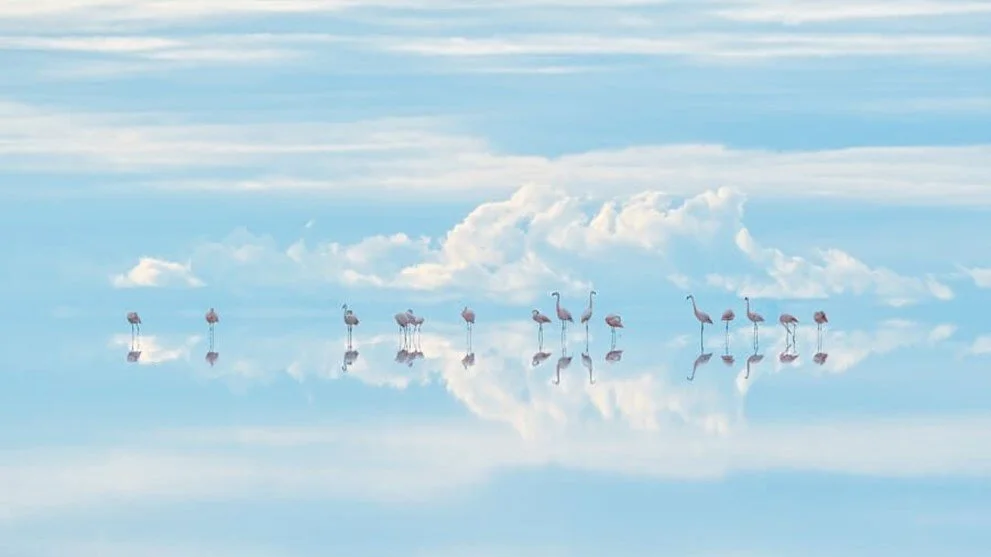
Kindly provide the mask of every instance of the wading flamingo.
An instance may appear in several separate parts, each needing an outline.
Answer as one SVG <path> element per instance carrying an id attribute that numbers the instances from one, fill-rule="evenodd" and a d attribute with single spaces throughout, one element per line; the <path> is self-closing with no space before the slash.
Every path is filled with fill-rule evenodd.
<path id="1" fill-rule="evenodd" d="M 126 319 L 131 326 L 132 340 L 136 333 L 139 337 L 140 333 L 140 326 L 142 322 L 137 312 L 131 312 L 126 313 Z"/>
<path id="2" fill-rule="evenodd" d="M 728 331 L 731 320 L 732 322 L 735 318 L 735 312 L 731 309 L 726 309 L 723 313 L 721 317 L 721 321 L 725 322 L 725 330 L 728 339 Z"/>
<path id="3" fill-rule="evenodd" d="M 552 320 L 547 316 L 536 309 L 532 309 L 532 320 L 538 324 L 538 343 L 540 347 L 542 347 L 543 339 L 543 325 L 551 323 Z"/>
<path id="4" fill-rule="evenodd" d="M 764 322 L 764 318 L 759 314 L 751 310 L 749 297 L 745 297 L 747 318 L 753 323 L 753 343 L 756 352 L 758 345 L 758 323 Z"/>
<path id="5" fill-rule="evenodd" d="M 706 313 L 698 309 L 696 303 L 694 295 L 690 294 L 685 298 L 692 301 L 693 311 L 696 318 L 700 323 L 700 351 L 704 352 L 704 325 L 713 323 L 711 317 Z"/>
<path id="6" fill-rule="evenodd" d="M 583 313 L 580 318 L 580 323 L 585 326 L 586 338 L 588 337 L 589 329 L 589 322 L 592 316 L 593 312 L 593 297 L 598 293 L 594 290 L 591 290 L 589 294 L 589 301 L 587 307 Z"/>
<path id="7" fill-rule="evenodd" d="M 342 305 L 343 312 L 343 320 L 346 326 L 347 332 L 347 342 L 349 347 L 351 346 L 352 338 L 352 329 L 359 324 L 359 319 L 353 311 L 349 308 L 347 304 Z"/>
<path id="8" fill-rule="evenodd" d="M 819 311 L 814 312 L 813 319 L 817 325 L 817 352 L 821 352 L 822 340 L 822 335 L 823 325 L 828 323 L 828 319 L 824 311 Z"/>
<path id="9" fill-rule="evenodd" d="M 611 340 L 611 345 L 614 349 L 616 341 L 617 329 L 624 327 L 621 316 L 614 314 L 610 314 L 605 317 L 606 324 L 610 327 L 612 339 Z"/>
<path id="10" fill-rule="evenodd" d="M 795 333 L 799 322 L 796 317 L 788 313 L 782 313 L 779 318 L 779 322 L 786 330 L 786 344 L 794 344 L 795 340 Z M 788 340 L 788 335 L 792 336 L 789 342 Z"/>
<path id="11" fill-rule="evenodd" d="M 212 306 L 205 315 L 205 319 L 208 325 L 209 331 L 209 351 L 213 352 L 214 348 L 215 334 L 215 326 L 219 321 L 219 316 Z"/>
<path id="12" fill-rule="evenodd" d="M 424 318 L 413 314 L 412 310 L 406 310 L 409 317 L 409 324 L 411 328 L 411 332 L 418 334 L 422 332 L 422 325 L 424 322 Z"/>
<path id="13" fill-rule="evenodd" d="M 560 293 L 555 291 L 550 295 L 556 298 L 556 312 L 557 316 L 561 322 L 562 330 L 562 343 L 566 336 L 566 331 L 567 323 L 569 322 L 573 323 L 573 318 L 571 312 L 561 306 L 560 299 Z"/>
<path id="14" fill-rule="evenodd" d="M 407 310 L 407 312 L 402 312 L 395 314 L 394 318 L 400 330 L 402 337 L 402 345 L 405 346 L 408 341 L 408 331 L 410 323 L 411 310 Z"/>
<path id="15" fill-rule="evenodd" d="M 466 336 L 468 348 L 468 351 L 471 352 L 472 331 L 476 316 L 474 311 L 467 306 L 462 309 L 461 315 L 466 324 Z"/>

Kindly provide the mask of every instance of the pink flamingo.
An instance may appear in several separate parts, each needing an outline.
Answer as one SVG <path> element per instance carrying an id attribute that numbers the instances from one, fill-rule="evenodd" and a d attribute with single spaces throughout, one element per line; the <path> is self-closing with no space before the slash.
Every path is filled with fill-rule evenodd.
<path id="1" fill-rule="evenodd" d="M 583 313 L 580 318 L 580 323 L 584 325 L 586 333 L 586 339 L 588 336 L 589 330 L 589 322 L 592 316 L 593 312 L 593 296 L 597 294 L 596 290 L 591 290 L 589 294 L 589 302 L 587 307 Z"/>
<path id="2" fill-rule="evenodd" d="M 409 317 L 409 324 L 412 328 L 412 332 L 419 333 L 422 331 L 422 325 L 424 322 L 424 318 L 413 314 L 412 310 L 407 310 L 407 314 Z"/>
<path id="3" fill-rule="evenodd" d="M 727 337 L 728 335 L 728 330 L 730 322 L 735 319 L 735 314 L 732 309 L 728 309 L 723 312 L 721 317 L 721 321 L 725 322 L 725 326 Z"/>
<path id="4" fill-rule="evenodd" d="M 758 323 L 764 322 L 764 318 L 759 314 L 751 310 L 749 297 L 745 297 L 747 318 L 753 323 L 753 336 L 754 334 L 753 342 L 755 351 L 757 350 L 758 344 Z"/>
<path id="5" fill-rule="evenodd" d="M 547 316 L 536 309 L 532 309 L 532 320 L 538 324 L 538 340 L 539 346 L 542 346 L 543 340 L 543 325 L 551 323 L 552 320 Z"/>
<path id="6" fill-rule="evenodd" d="M 817 326 L 817 351 L 821 353 L 822 339 L 822 333 L 823 325 L 828 324 L 828 319 L 824 311 L 819 310 L 814 313 L 813 318 Z"/>
<path id="7" fill-rule="evenodd" d="M 795 340 L 795 332 L 797 331 L 798 319 L 794 316 L 788 313 L 782 313 L 779 318 L 779 321 L 786 330 L 786 342 L 787 340 L 790 333 L 791 341 L 785 344 L 794 344 Z"/>
<path id="8" fill-rule="evenodd" d="M 617 314 L 610 314 L 605 317 L 605 322 L 610 328 L 612 337 L 612 341 L 611 345 L 614 349 L 616 341 L 617 329 L 624 327 L 621 316 Z"/>
<path id="9" fill-rule="evenodd" d="M 411 309 L 406 312 L 402 312 L 395 314 L 394 318 L 398 326 L 399 326 L 402 337 L 402 345 L 404 346 L 407 344 L 408 330 L 410 323 L 410 317 L 412 313 Z"/>
<path id="10" fill-rule="evenodd" d="M 135 335 L 135 331 L 140 336 L 140 326 L 142 322 L 137 312 L 131 312 L 126 313 L 126 318 L 128 322 L 131 326 L 132 334 L 132 340 Z"/>
<path id="11" fill-rule="evenodd" d="M 704 330 L 704 325 L 713 323 L 711 317 L 706 313 L 698 309 L 696 303 L 694 295 L 690 294 L 685 298 L 692 301 L 693 311 L 696 318 L 700 323 L 700 351 L 704 351 L 704 344 L 703 340 Z"/>
<path id="12" fill-rule="evenodd" d="M 466 339 L 468 347 L 468 351 L 471 352 L 471 343 L 472 331 L 476 316 L 474 311 L 465 306 L 460 314 L 466 323 Z"/>
<path id="13" fill-rule="evenodd" d="M 343 320 L 346 326 L 347 332 L 347 343 L 349 350 L 352 344 L 352 333 L 353 327 L 359 325 L 359 320 L 355 313 L 349 308 L 347 304 L 343 304 L 342 306 L 343 312 Z"/>
<path id="14" fill-rule="evenodd" d="M 573 318 L 571 312 L 561 306 L 560 299 L 560 292 L 554 292 L 550 295 L 556 298 L 556 310 L 557 316 L 561 322 L 562 328 L 562 343 L 564 342 L 566 335 L 566 331 L 567 323 L 569 322 L 573 323 Z"/>

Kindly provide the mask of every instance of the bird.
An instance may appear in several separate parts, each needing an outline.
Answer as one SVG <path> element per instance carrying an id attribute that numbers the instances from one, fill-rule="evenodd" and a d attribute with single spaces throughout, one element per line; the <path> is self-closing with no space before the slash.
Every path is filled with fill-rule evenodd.
<path id="1" fill-rule="evenodd" d="M 137 312 L 132 311 L 127 313 L 126 318 L 128 322 L 131 326 L 132 332 L 132 337 L 135 333 L 135 330 L 140 336 L 140 326 L 142 322 Z"/>
<path id="2" fill-rule="evenodd" d="M 418 333 L 422 331 L 422 325 L 424 322 L 424 318 L 420 316 L 413 315 L 410 309 L 407 314 L 410 315 L 410 319 L 409 324 L 412 328 L 412 331 Z"/>
<path id="3" fill-rule="evenodd" d="M 219 353 L 214 351 L 209 351 L 205 357 L 205 361 L 207 361 L 212 368 L 219 357 Z"/>
<path id="4" fill-rule="evenodd" d="M 813 318 L 816 324 L 818 329 L 821 329 L 824 324 L 828 323 L 828 319 L 825 312 L 820 310 L 815 312 Z"/>
<path id="5" fill-rule="evenodd" d="M 735 319 L 735 314 L 732 309 L 728 309 L 723 312 L 721 317 L 721 321 L 725 322 L 726 333 L 728 336 L 728 330 L 730 322 Z"/>
<path id="6" fill-rule="evenodd" d="M 745 297 L 746 307 L 746 314 L 748 319 L 753 323 L 754 341 L 755 351 L 757 346 L 758 340 L 758 323 L 764 322 L 764 318 L 759 314 L 754 312 L 750 309 L 750 302 L 749 297 Z"/>
<path id="7" fill-rule="evenodd" d="M 727 353 L 727 354 L 722 355 L 721 358 L 724 364 L 728 366 L 732 366 L 735 362 L 735 359 L 733 355 Z"/>
<path id="8" fill-rule="evenodd" d="M 623 350 L 612 350 L 605 355 L 605 361 L 611 364 L 621 361 Z"/>
<path id="9" fill-rule="evenodd" d="M 566 333 L 566 327 L 568 322 L 573 322 L 572 314 L 565 308 L 561 307 L 560 300 L 560 293 L 555 291 L 550 295 L 556 298 L 556 310 L 557 316 L 561 322 L 562 328 L 562 340 Z"/>
<path id="10" fill-rule="evenodd" d="M 465 370 L 475 365 L 475 354 L 472 352 L 468 353 L 462 358 L 461 363 Z"/>
<path id="11" fill-rule="evenodd" d="M 531 362 L 532 367 L 536 367 L 540 365 L 550 357 L 552 353 L 541 351 L 537 351 L 533 356 Z"/>
<path id="12" fill-rule="evenodd" d="M 562 355 L 559 359 L 557 363 L 556 370 L 556 374 L 554 384 L 560 384 L 560 375 L 562 370 L 567 368 L 570 364 L 572 360 L 573 356 Z"/>
<path id="13" fill-rule="evenodd" d="M 359 325 L 359 319 L 349 307 L 346 303 L 341 307 L 344 310 L 343 319 L 347 329 L 348 341 L 348 345 L 351 346 L 352 332 L 353 327 Z"/>
<path id="14" fill-rule="evenodd" d="M 700 347 L 703 352 L 704 350 L 704 344 L 702 335 L 704 335 L 704 325 L 713 323 L 710 316 L 706 313 L 698 309 L 695 300 L 694 295 L 690 294 L 686 297 L 686 300 L 692 300 L 693 311 L 696 318 L 700 323 Z"/>
<path id="15" fill-rule="evenodd" d="M 583 313 L 580 318 L 580 323 L 585 325 L 586 333 L 586 337 L 588 333 L 589 322 L 592 316 L 593 310 L 593 297 L 598 293 L 594 290 L 591 290 L 589 294 L 589 301 L 588 306 Z"/>
<path id="16" fill-rule="evenodd" d="M 543 337 L 543 325 L 546 324 L 551 323 L 552 320 L 549 317 L 542 313 L 537 309 L 532 309 L 532 320 L 538 324 L 538 342 L 542 347 Z"/>
<path id="17" fill-rule="evenodd" d="M 779 361 L 784 364 L 788 364 L 794 362 L 800 355 L 786 351 L 779 354 Z"/>
<path id="18" fill-rule="evenodd" d="M 410 321 L 411 310 L 407 310 L 407 312 L 402 312 L 395 314 L 394 318 L 396 322 L 400 329 L 400 331 L 403 336 L 403 342 L 405 345 Z"/>
<path id="19" fill-rule="evenodd" d="M 216 312 L 214 308 L 211 307 L 205 315 L 205 321 L 209 324 L 211 328 L 217 323 L 219 322 L 219 316 Z"/>
<path id="20" fill-rule="evenodd" d="M 828 357 L 828 353 L 818 352 L 813 356 L 813 360 L 816 364 L 821 366 L 825 364 Z"/>
<path id="21" fill-rule="evenodd" d="M 799 322 L 797 318 L 790 314 L 786 313 L 782 313 L 779 318 L 779 321 L 786 330 L 786 335 L 790 333 L 793 343 L 796 329 Z M 787 335 L 786 338 L 787 341 Z"/>
<path id="22" fill-rule="evenodd" d="M 460 314 L 466 323 L 466 340 L 468 347 L 468 352 L 471 352 L 471 338 L 473 326 L 475 322 L 475 312 L 467 306 L 465 306 Z"/>
<path id="23" fill-rule="evenodd" d="M 347 373 L 349 367 L 353 366 L 359 356 L 359 352 L 348 347 L 344 354 L 342 362 L 342 371 Z"/>
<path id="24" fill-rule="evenodd" d="M 616 314 L 610 314 L 605 317 L 605 323 L 610 327 L 613 341 L 613 347 L 615 344 L 615 339 L 617 332 L 617 328 L 624 328 L 621 316 Z"/>

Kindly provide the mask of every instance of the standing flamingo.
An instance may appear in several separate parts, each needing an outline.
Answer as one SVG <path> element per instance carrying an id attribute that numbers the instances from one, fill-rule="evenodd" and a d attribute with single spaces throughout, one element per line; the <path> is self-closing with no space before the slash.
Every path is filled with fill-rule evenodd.
<path id="1" fill-rule="evenodd" d="M 597 294 L 596 290 L 591 290 L 589 294 L 589 300 L 588 305 L 583 313 L 580 318 L 580 323 L 585 325 L 586 338 L 588 337 L 589 329 L 589 322 L 592 316 L 593 310 L 593 296 Z"/>
<path id="2" fill-rule="evenodd" d="M 611 341 L 611 345 L 613 348 L 615 347 L 617 330 L 619 328 L 624 328 L 621 316 L 614 314 L 610 314 L 605 317 L 606 324 L 610 327 L 612 337 Z"/>
<path id="3" fill-rule="evenodd" d="M 350 349 L 352 342 L 352 333 L 353 327 L 359 325 L 359 319 L 353 311 L 349 308 L 347 304 L 342 305 L 343 312 L 343 320 L 346 326 L 347 332 L 347 344 Z"/>
<path id="4" fill-rule="evenodd" d="M 551 323 L 552 320 L 547 316 L 536 309 L 532 309 L 532 320 L 538 324 L 538 349 L 542 348 L 543 338 L 543 325 Z"/>
<path id="5" fill-rule="evenodd" d="M 472 331 L 476 316 L 474 311 L 465 306 L 460 314 L 466 323 L 466 336 L 469 353 L 471 350 L 471 343 Z"/>
<path id="6" fill-rule="evenodd" d="M 759 314 L 751 310 L 749 297 L 745 297 L 747 318 L 753 323 L 753 342 L 755 351 L 757 350 L 758 344 L 758 323 L 764 322 L 764 318 Z"/>
<path id="7" fill-rule="evenodd" d="M 563 343 L 566 336 L 566 331 L 567 323 L 569 322 L 573 323 L 573 318 L 571 312 L 561 306 L 560 299 L 560 293 L 555 291 L 550 295 L 556 298 L 556 310 L 557 316 L 561 322 L 562 330 L 562 341 Z"/>
<path id="8" fill-rule="evenodd" d="M 815 311 L 813 318 L 817 325 L 817 352 L 813 358 L 814 362 L 819 365 L 823 365 L 825 362 L 828 355 L 822 351 L 822 339 L 823 335 L 822 333 L 823 325 L 828 323 L 828 319 L 824 311 Z"/>
<path id="9" fill-rule="evenodd" d="M 794 344 L 795 340 L 795 332 L 797 331 L 798 319 L 794 316 L 788 313 L 782 313 L 779 318 L 779 322 L 786 330 L 786 344 Z M 792 340 L 788 341 L 788 336 L 790 335 L 791 339 Z"/>
<path id="10" fill-rule="evenodd" d="M 731 320 L 732 322 L 735 318 L 735 312 L 731 309 L 726 309 L 723 313 L 721 317 L 721 322 L 722 320 L 725 324 L 726 335 L 728 339 L 728 331 Z"/>
<path id="11" fill-rule="evenodd" d="M 410 323 L 411 310 L 407 310 L 407 312 L 402 312 L 395 314 L 394 318 L 398 326 L 399 326 L 402 337 L 402 346 L 407 346 L 408 330 Z"/>
<path id="12" fill-rule="evenodd" d="M 132 341 L 134 337 L 136 332 L 139 337 L 140 335 L 140 326 L 142 322 L 137 312 L 127 312 L 126 319 L 131 326 L 132 338 Z"/>
<path id="13" fill-rule="evenodd" d="M 697 308 L 694 296 L 690 294 L 686 298 L 686 300 L 691 300 L 692 302 L 694 314 L 696 318 L 700 323 L 700 351 L 704 352 L 704 341 L 703 337 L 704 333 L 704 325 L 713 323 L 710 316 Z"/>

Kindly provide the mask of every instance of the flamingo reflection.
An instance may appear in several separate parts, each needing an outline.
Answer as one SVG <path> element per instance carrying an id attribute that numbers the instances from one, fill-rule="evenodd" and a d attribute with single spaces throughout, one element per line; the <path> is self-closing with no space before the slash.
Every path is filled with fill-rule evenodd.
<path id="1" fill-rule="evenodd" d="M 139 350 L 135 350 L 132 346 L 132 348 L 127 354 L 126 358 L 128 363 L 135 363 L 139 361 L 142 352 Z"/>
<path id="2" fill-rule="evenodd" d="M 214 366 L 219 357 L 219 353 L 211 350 L 207 353 L 205 357 L 205 361 L 212 367 Z"/>
<path id="3" fill-rule="evenodd" d="M 205 357 L 205 361 L 212 367 L 214 366 L 219 357 L 219 352 L 216 351 L 215 344 L 215 327 L 218 322 L 219 324 L 219 315 L 212 306 L 205 314 L 205 320 L 208 325 L 208 351 Z"/>
<path id="4" fill-rule="evenodd" d="M 342 372 L 347 373 L 349 368 L 353 366 L 357 360 L 359 356 L 359 352 L 354 349 L 350 341 L 348 343 L 342 359 Z"/>
<path id="5" fill-rule="evenodd" d="M 475 320 L 475 313 L 466 306 L 464 307 L 461 314 L 466 323 L 466 327 L 467 331 L 466 336 L 466 349 L 465 354 L 461 361 L 462 366 L 466 370 L 475 365 L 475 354 L 472 347 L 472 331 Z"/>
<path id="6" fill-rule="evenodd" d="M 764 355 L 758 354 L 755 349 L 755 353 L 748 357 L 746 363 L 746 370 L 745 379 L 749 378 L 751 370 L 751 366 L 758 364 L 764 359 Z"/>
<path id="7" fill-rule="evenodd" d="M 137 312 L 131 312 L 126 313 L 126 318 L 131 327 L 131 343 L 126 358 L 127 362 L 131 363 L 135 363 L 139 361 L 141 354 L 141 343 L 140 330 L 141 320 Z"/>
<path id="8" fill-rule="evenodd" d="M 556 385 L 560 384 L 561 371 L 567 368 L 570 364 L 572 360 L 572 356 L 568 356 L 566 352 L 562 346 L 562 356 L 558 360 L 556 367 L 556 374 L 554 382 L 555 386 Z"/>
<path id="9" fill-rule="evenodd" d="M 793 337 L 789 339 L 786 335 L 786 346 L 784 351 L 779 354 L 779 361 L 783 364 L 792 364 L 799 356 L 795 349 L 794 341 Z"/>
<path id="10" fill-rule="evenodd" d="M 539 350 L 532 356 L 531 365 L 533 367 L 537 367 L 549 358 L 552 354 L 550 352 L 546 352 Z"/>
<path id="11" fill-rule="evenodd" d="M 594 377 L 593 364 L 592 360 L 587 351 L 581 354 L 582 365 L 588 370 L 589 384 L 594 386 L 595 382 Z"/>
<path id="12" fill-rule="evenodd" d="M 691 375 L 687 377 L 687 381 L 693 381 L 697 368 L 708 363 L 712 357 L 712 353 L 700 353 L 695 360 L 693 364 L 693 369 Z"/>
<path id="13" fill-rule="evenodd" d="M 623 350 L 618 350 L 614 349 L 609 351 L 605 356 L 605 361 L 611 364 L 617 363 L 621 361 L 623 353 Z"/>

